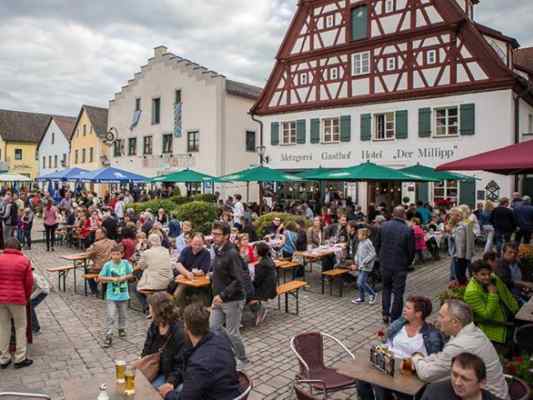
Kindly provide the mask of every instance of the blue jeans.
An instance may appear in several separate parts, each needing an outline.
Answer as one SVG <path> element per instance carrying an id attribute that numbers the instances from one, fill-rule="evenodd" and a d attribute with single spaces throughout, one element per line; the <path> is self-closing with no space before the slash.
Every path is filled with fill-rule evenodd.
<path id="1" fill-rule="evenodd" d="M 376 296 L 376 292 L 368 285 L 368 280 L 369 272 L 365 271 L 358 271 L 357 280 L 357 285 L 359 292 L 359 296 L 363 301 L 365 296 L 365 292 L 369 293 L 372 296 Z"/>
<path id="2" fill-rule="evenodd" d="M 40 293 L 40 294 L 35 297 L 35 298 L 31 300 L 31 316 L 32 332 L 36 332 L 40 331 L 40 326 L 35 309 L 46 297 L 48 293 Z"/>

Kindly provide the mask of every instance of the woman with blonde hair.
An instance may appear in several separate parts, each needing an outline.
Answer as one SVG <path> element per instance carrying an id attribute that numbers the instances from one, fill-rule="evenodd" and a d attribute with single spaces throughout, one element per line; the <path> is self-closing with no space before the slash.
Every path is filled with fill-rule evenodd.
<path id="1" fill-rule="evenodd" d="M 494 226 L 491 224 L 490 219 L 494 208 L 494 204 L 489 200 L 486 200 L 483 209 L 479 216 L 479 222 L 482 232 L 482 233 L 486 235 L 486 241 L 484 250 L 484 254 L 488 253 L 493 250 L 494 236 Z"/>
<path id="2" fill-rule="evenodd" d="M 449 217 L 449 224 L 447 228 L 450 234 L 450 246 L 449 250 L 452 257 L 452 270 L 451 279 L 456 279 L 461 284 L 465 286 L 467 282 L 466 273 L 468 265 L 467 258 L 467 232 L 468 228 L 464 216 L 463 210 L 459 207 L 455 207 L 450 210 Z"/>

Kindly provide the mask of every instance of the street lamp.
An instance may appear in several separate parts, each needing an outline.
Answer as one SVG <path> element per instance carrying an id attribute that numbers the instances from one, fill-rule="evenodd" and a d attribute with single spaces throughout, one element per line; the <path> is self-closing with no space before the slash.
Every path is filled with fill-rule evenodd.
<path id="1" fill-rule="evenodd" d="M 259 157 L 260 165 L 261 166 L 263 166 L 266 152 L 266 146 L 262 145 L 256 147 L 256 152 Z"/>

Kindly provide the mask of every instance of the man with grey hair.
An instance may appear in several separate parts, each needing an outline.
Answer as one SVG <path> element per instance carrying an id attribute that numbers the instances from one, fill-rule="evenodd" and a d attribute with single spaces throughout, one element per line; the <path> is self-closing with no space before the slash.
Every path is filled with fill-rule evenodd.
<path id="1" fill-rule="evenodd" d="M 450 338 L 441 352 L 427 356 L 417 353 L 412 357 L 413 365 L 419 378 L 426 382 L 440 381 L 449 377 L 451 370 L 452 358 L 464 352 L 475 354 L 482 359 L 486 367 L 486 389 L 496 397 L 502 399 L 509 399 L 508 387 L 503 374 L 503 369 L 496 351 L 493 345 L 484 333 L 474 325 L 472 312 L 469 306 L 460 300 L 447 300 L 438 313 L 438 324 L 441 331 Z"/>
<path id="2" fill-rule="evenodd" d="M 531 197 L 527 196 L 523 196 L 521 204 L 513 210 L 516 218 L 519 229 L 516 234 L 515 239 L 517 243 L 521 243 L 523 239 L 523 244 L 529 244 L 531 240 L 531 236 L 533 231 L 533 205 L 531 205 Z"/>
<path id="3" fill-rule="evenodd" d="M 403 309 L 403 297 L 405 289 L 408 269 L 413 261 L 415 253 L 415 239 L 413 231 L 407 224 L 405 220 L 405 210 L 403 206 L 396 206 L 393 211 L 393 218 L 389 221 L 385 222 L 379 229 L 376 241 L 376 251 L 379 257 L 379 262 L 382 270 L 383 288 L 382 307 L 383 321 L 386 323 L 394 321 L 400 317 Z M 391 305 L 391 294 L 392 296 L 392 308 Z"/>

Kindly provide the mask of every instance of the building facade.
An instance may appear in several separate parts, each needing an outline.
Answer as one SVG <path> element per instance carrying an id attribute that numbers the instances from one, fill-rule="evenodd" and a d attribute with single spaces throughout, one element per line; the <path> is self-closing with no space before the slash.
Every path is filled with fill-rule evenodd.
<path id="1" fill-rule="evenodd" d="M 54 116 L 49 119 L 49 122 L 45 129 L 37 148 L 38 154 L 39 176 L 55 172 L 68 167 L 69 163 L 70 141 L 76 121 L 75 117 L 60 117 Z"/>
<path id="2" fill-rule="evenodd" d="M 446 162 L 518 142 L 523 132 L 527 132 L 533 119 L 533 96 L 528 87 L 533 75 L 515 67 L 512 54 L 519 46 L 516 40 L 475 22 L 473 15 L 478 0 L 384 0 L 348 1 L 302 0 L 277 55 L 277 61 L 264 91 L 252 110 L 264 123 L 264 135 L 270 166 L 287 170 L 298 170 L 317 167 L 338 168 L 369 161 L 395 168 L 407 167 L 418 163 L 433 167 Z M 510 194 L 515 188 L 514 178 L 479 172 L 477 181 L 414 185 L 360 184 L 355 192 L 361 205 L 406 197 L 432 201 L 446 199 L 469 204 Z"/>
<path id="3" fill-rule="evenodd" d="M 114 97 L 109 103 L 109 130 L 117 135 L 111 154 L 111 165 L 152 177 L 189 167 L 203 173 L 218 176 L 237 171 L 258 162 L 258 157 L 255 152 L 258 126 L 247 114 L 262 90 L 256 87 L 229 80 L 223 76 L 202 66 L 168 52 L 165 46 L 156 47 L 154 55 Z"/>
<path id="4" fill-rule="evenodd" d="M 51 117 L 66 118 L 70 118 L 45 114 L 4 110 L 0 110 L 0 162 L 4 163 L 9 173 L 25 175 L 31 178 L 36 178 L 39 173 L 39 167 L 37 159 L 38 155 L 37 148 Z"/>

